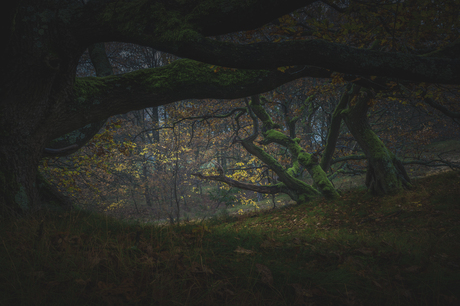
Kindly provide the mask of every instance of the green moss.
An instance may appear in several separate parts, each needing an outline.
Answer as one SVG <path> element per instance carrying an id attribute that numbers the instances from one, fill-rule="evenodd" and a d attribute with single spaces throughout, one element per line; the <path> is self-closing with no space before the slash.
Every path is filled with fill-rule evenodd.
<path id="1" fill-rule="evenodd" d="M 298 196 L 297 204 L 301 204 L 309 202 L 311 198 L 312 197 L 307 194 L 302 194 Z"/>
<path id="2" fill-rule="evenodd" d="M 370 128 L 366 128 L 363 132 L 363 140 L 365 141 L 369 148 L 371 156 L 371 158 L 378 159 L 388 159 L 392 160 L 395 156 L 388 150 L 380 139 Z"/>
<path id="3" fill-rule="evenodd" d="M 289 175 L 294 176 L 298 173 L 300 172 L 300 166 L 298 161 L 297 160 L 293 162 L 293 166 L 287 170 L 287 172 Z"/>
<path id="4" fill-rule="evenodd" d="M 273 129 L 268 129 L 264 134 L 264 138 L 266 138 L 268 140 L 279 143 L 283 143 L 287 142 L 287 136 L 281 132 Z"/>
<path id="5" fill-rule="evenodd" d="M 314 165 L 314 163 L 312 159 L 312 155 L 305 152 L 301 152 L 303 153 L 299 154 L 298 158 L 301 164 L 308 169 L 313 167 Z"/>
<path id="6" fill-rule="evenodd" d="M 108 77 L 84 77 L 75 79 L 74 90 L 75 95 L 78 102 L 84 102 L 91 98 L 91 99 L 95 97 L 100 95 L 102 90 L 106 89 L 106 84 Z"/>
<path id="7" fill-rule="evenodd" d="M 269 129 L 271 130 L 267 130 L 264 134 L 264 138 L 270 142 L 274 142 L 282 145 L 289 149 L 290 153 L 296 156 L 302 152 L 303 151 L 296 141 L 292 139 L 288 136 L 279 131 L 273 130 L 275 129 Z"/>
<path id="8" fill-rule="evenodd" d="M 289 189 L 298 194 L 309 194 L 311 198 L 320 194 L 315 188 L 302 181 L 297 179 L 288 173 L 278 161 L 270 155 L 260 148 L 252 144 L 244 143 L 243 142 L 243 146 L 252 154 L 256 156 L 266 164 L 277 173 L 281 181 L 283 181 Z"/>
<path id="9" fill-rule="evenodd" d="M 328 198 L 334 198 L 339 197 L 339 195 L 331 183 L 327 178 L 326 174 L 319 165 L 316 157 L 306 152 L 299 146 L 298 142 L 278 131 L 272 129 L 265 132 L 264 135 L 265 139 L 282 145 L 288 148 L 295 160 L 293 165 L 294 166 L 287 170 L 287 173 L 292 176 L 299 171 L 299 162 L 306 168 L 312 177 L 316 187 L 320 190 L 323 195 Z"/>
<path id="10" fill-rule="evenodd" d="M 206 84 L 210 84 L 207 86 L 222 86 L 222 87 L 234 85 L 243 86 L 247 83 L 252 83 L 255 78 L 262 77 L 268 74 L 268 71 L 260 70 L 240 70 L 223 68 L 217 71 L 217 66 L 215 66 L 192 60 L 186 59 L 181 59 L 163 67 L 140 70 L 122 75 L 120 81 L 127 86 L 131 84 L 135 80 L 142 80 L 142 85 L 157 93 L 165 92 L 185 86 L 192 86 L 197 83 Z M 132 84 L 134 87 L 136 84 Z"/>
<path id="11" fill-rule="evenodd" d="M 305 152 L 301 152 L 298 157 L 299 161 L 308 171 L 312 177 L 313 181 L 315 185 L 321 192 L 326 198 L 336 198 L 340 197 L 340 196 L 329 180 L 326 174 L 319 164 L 318 159 L 314 156 Z"/>
<path id="12" fill-rule="evenodd" d="M 77 104 L 81 107 L 86 102 L 91 101 L 92 104 L 97 104 L 99 95 L 101 97 L 105 96 L 108 91 L 120 89 L 135 90 L 141 90 L 145 92 L 153 92 L 157 94 L 168 93 L 175 90 L 182 89 L 193 91 L 196 86 L 205 84 L 212 87 L 247 86 L 253 83 L 255 79 L 266 76 L 269 72 L 264 70 L 241 70 L 218 67 L 192 60 L 186 59 L 181 59 L 163 67 L 147 69 L 143 69 L 117 76 L 77 78 L 74 87 Z"/>
<path id="13" fill-rule="evenodd" d="M 284 183 L 280 182 L 279 182 L 276 184 L 274 185 L 280 188 L 285 188 L 286 186 Z"/>
<path id="14" fill-rule="evenodd" d="M 334 198 L 339 198 L 340 196 L 339 194 L 334 187 L 327 177 L 326 173 L 323 170 L 317 163 L 316 165 L 311 168 L 311 172 L 310 172 L 313 178 L 314 183 L 324 196 L 329 199 Z"/>
<path id="15" fill-rule="evenodd" d="M 254 112 L 257 116 L 259 118 L 260 118 L 265 128 L 268 130 L 280 128 L 280 125 L 273 122 L 271 118 L 265 110 L 263 106 L 258 104 L 254 104 L 252 100 L 249 105 Z M 263 98 L 264 101 L 267 98 Z"/>

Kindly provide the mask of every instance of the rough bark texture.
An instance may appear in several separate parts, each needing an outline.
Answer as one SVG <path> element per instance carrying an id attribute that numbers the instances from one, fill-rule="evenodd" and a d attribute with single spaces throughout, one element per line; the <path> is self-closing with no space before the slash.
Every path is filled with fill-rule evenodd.
<path id="1" fill-rule="evenodd" d="M 374 97 L 370 91 L 361 90 L 357 91 L 354 84 L 350 93 L 357 92 L 350 101 L 348 109 L 342 111 L 346 123 L 348 128 L 366 155 L 368 162 L 368 169 L 366 179 L 366 185 L 372 193 L 378 195 L 393 194 L 399 192 L 405 188 L 411 187 L 410 180 L 401 162 L 386 147 L 376 134 L 372 130 L 367 119 L 368 104 L 369 100 Z"/>

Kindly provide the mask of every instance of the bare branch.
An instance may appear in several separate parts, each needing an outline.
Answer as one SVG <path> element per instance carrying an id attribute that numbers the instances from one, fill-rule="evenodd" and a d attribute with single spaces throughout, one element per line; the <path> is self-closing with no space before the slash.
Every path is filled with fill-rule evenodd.
<path id="1" fill-rule="evenodd" d="M 204 175 L 200 173 L 192 173 L 192 175 L 198 177 L 202 179 L 217 181 L 223 182 L 231 186 L 242 189 L 247 190 L 254 191 L 259 193 L 268 194 L 275 194 L 283 192 L 281 187 L 276 185 L 268 186 L 260 186 L 252 184 L 241 182 L 231 179 L 227 177 L 222 174 L 218 175 Z"/>

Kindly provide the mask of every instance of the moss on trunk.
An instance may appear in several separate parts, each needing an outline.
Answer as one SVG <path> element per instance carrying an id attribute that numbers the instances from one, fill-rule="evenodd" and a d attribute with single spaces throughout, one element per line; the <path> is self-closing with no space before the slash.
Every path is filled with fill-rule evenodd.
<path id="1" fill-rule="evenodd" d="M 372 130 L 367 118 L 368 102 L 374 97 L 371 91 L 361 89 L 354 96 L 347 109 L 342 111 L 346 125 L 366 155 L 368 162 L 368 169 L 366 179 L 366 185 L 372 193 L 378 195 L 393 194 L 411 187 L 410 180 L 402 164 L 393 153 L 390 152 L 376 134 Z M 352 91 L 356 89 L 354 84 Z"/>

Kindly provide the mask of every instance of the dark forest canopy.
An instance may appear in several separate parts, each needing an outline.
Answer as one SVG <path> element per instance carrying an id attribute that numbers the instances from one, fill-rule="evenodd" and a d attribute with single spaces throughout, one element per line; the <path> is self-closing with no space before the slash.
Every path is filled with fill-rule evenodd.
<path id="1" fill-rule="evenodd" d="M 0 198 L 2 215 L 36 209 L 45 197 L 46 184 L 37 179 L 37 165 L 42 157 L 49 154 L 73 152 L 88 142 L 109 116 L 192 98 L 242 98 L 271 90 L 287 82 L 304 77 L 331 78 L 338 75 L 343 79 L 371 88 L 389 89 L 391 82 L 460 85 L 460 48 L 457 1 L 441 1 L 436 4 L 420 1 L 403 1 L 401 5 L 386 1 L 380 1 L 244 0 L 202 0 L 76 1 L 17 1 L 4 13 L 6 26 L 1 39 L 7 44 L 2 54 L 0 129 Z M 163 67 L 113 75 L 98 51 L 101 43 L 110 41 L 126 42 L 154 48 L 183 58 Z M 277 26 L 281 29 L 281 17 L 295 12 L 295 16 L 307 16 L 291 29 L 278 34 L 281 38 L 270 41 L 251 41 L 242 43 L 218 38 L 238 32 L 252 33 Z M 76 70 L 80 56 L 89 48 L 98 77 L 76 78 Z M 325 8 L 334 16 L 346 16 L 337 20 L 340 30 L 325 21 L 326 11 L 317 8 Z M 348 119 L 350 124 L 360 116 L 356 113 Z M 429 99 L 430 106 L 445 107 Z M 215 73 L 214 65 L 226 67 Z M 420 6 L 426 7 L 425 15 L 420 14 Z M 374 22 L 381 22 L 372 28 L 367 28 Z M 293 35 L 300 28 L 306 32 Z"/>

